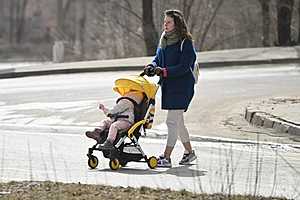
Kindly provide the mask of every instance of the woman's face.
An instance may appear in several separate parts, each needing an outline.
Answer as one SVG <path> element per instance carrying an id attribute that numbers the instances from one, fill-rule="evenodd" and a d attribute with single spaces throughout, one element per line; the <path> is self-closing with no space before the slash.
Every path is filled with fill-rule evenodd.
<path id="1" fill-rule="evenodd" d="M 175 25 L 174 20 L 172 17 L 166 16 L 165 15 L 164 22 L 164 31 L 166 32 L 170 32 L 174 30 L 175 29 Z"/>

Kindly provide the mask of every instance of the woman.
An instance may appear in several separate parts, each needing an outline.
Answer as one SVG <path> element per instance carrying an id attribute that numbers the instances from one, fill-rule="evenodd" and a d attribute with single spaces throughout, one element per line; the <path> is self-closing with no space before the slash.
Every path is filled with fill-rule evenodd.
<path id="1" fill-rule="evenodd" d="M 176 143 L 178 135 L 178 133 L 185 149 L 183 157 L 179 164 L 188 164 L 197 158 L 191 146 L 189 135 L 187 128 L 185 127 L 183 114 L 188 108 L 194 94 L 194 85 L 195 81 L 192 74 L 191 69 L 196 59 L 196 53 L 192 41 L 192 35 L 187 31 L 187 26 L 182 13 L 178 10 L 165 10 L 164 27 L 164 31 L 161 36 L 155 58 L 154 58 L 153 62 L 145 67 L 145 73 L 150 76 L 155 74 L 161 77 L 160 82 L 162 94 L 162 109 L 168 110 L 166 122 L 168 129 L 168 137 L 166 147 L 163 155 L 159 157 L 158 164 L 159 167 L 171 167 L 171 154 Z"/>

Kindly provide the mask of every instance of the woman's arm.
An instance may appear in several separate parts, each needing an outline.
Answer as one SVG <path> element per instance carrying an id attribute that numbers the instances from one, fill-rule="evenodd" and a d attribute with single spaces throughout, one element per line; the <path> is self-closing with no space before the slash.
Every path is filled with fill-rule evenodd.
<path id="1" fill-rule="evenodd" d="M 161 48 L 159 48 L 161 47 L 157 48 L 155 57 L 154 58 L 152 61 L 152 65 L 155 67 L 162 65 L 161 64 L 160 56 L 161 58 L 160 53 L 161 55 Z"/>

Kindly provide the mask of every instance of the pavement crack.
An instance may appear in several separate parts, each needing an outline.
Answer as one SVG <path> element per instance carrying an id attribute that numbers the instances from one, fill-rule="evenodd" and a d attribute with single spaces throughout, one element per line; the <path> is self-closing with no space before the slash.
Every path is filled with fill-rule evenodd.
<path id="1" fill-rule="evenodd" d="M 29 176 L 31 182 L 33 179 L 32 164 L 32 160 L 30 146 L 30 142 L 31 141 L 27 140 L 27 145 L 28 155 L 29 169 Z"/>
<path id="2" fill-rule="evenodd" d="M 3 137 L 2 144 L 2 151 L 1 166 L 1 178 L 3 178 L 4 170 L 4 163 L 5 149 L 6 149 L 5 144 L 5 135 L 1 136 Z"/>
<path id="3" fill-rule="evenodd" d="M 47 165 L 44 158 L 43 152 L 41 150 L 41 156 L 42 162 L 44 169 L 44 170 L 46 174 L 46 180 L 49 180 L 48 169 L 47 170 Z"/>
<path id="4" fill-rule="evenodd" d="M 52 142 L 50 142 L 49 145 L 50 156 L 53 170 L 54 175 L 54 179 L 56 183 L 57 181 L 57 177 L 56 170 L 55 161 L 53 153 L 53 149 Z"/>

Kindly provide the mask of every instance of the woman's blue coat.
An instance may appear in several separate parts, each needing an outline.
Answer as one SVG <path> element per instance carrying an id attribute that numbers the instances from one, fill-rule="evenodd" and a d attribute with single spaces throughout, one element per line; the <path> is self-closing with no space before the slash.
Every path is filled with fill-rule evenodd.
<path id="1" fill-rule="evenodd" d="M 174 44 L 170 45 L 163 49 L 159 47 L 157 50 L 156 55 L 153 61 L 153 65 L 162 67 L 167 69 L 167 77 L 161 79 L 162 102 L 161 103 L 162 109 L 172 110 L 173 109 L 183 109 L 186 111 L 193 97 L 194 93 L 194 79 L 192 73 L 190 69 L 193 65 L 196 59 L 196 53 L 191 40 L 186 39 L 183 44 L 183 48 L 181 52 L 181 41 Z"/>

